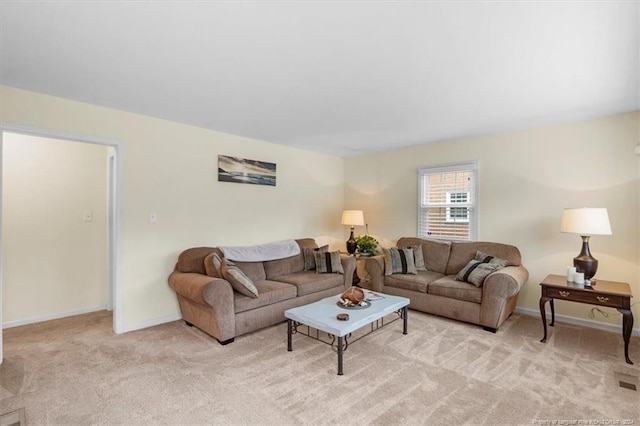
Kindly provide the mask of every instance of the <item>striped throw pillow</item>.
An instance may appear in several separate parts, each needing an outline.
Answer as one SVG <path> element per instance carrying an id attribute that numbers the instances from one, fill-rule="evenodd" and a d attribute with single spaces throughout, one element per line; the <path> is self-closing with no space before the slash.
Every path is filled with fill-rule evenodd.
<path id="1" fill-rule="evenodd" d="M 417 274 L 414 258 L 413 250 L 410 248 L 393 248 L 389 249 L 383 248 L 385 268 L 385 275 L 398 274 Z"/>
<path id="2" fill-rule="evenodd" d="M 414 257 L 415 266 L 417 271 L 427 271 L 427 269 L 425 263 L 423 251 L 423 248 L 421 244 L 414 246 L 411 247 L 413 251 Z"/>
<path id="3" fill-rule="evenodd" d="M 481 262 L 475 259 L 468 262 L 463 269 L 459 271 L 455 278 L 456 280 L 470 283 L 480 288 L 483 285 L 484 281 L 489 274 L 505 267 L 497 263 Z"/>
<path id="4" fill-rule="evenodd" d="M 224 279 L 228 281 L 235 290 L 246 296 L 254 298 L 258 298 L 258 291 L 253 282 L 240 268 L 231 261 L 225 258 L 221 266 L 221 272 Z"/>
<path id="5" fill-rule="evenodd" d="M 344 274 L 344 270 L 342 266 L 340 251 L 331 252 L 327 252 L 313 251 L 316 267 L 316 273 L 333 273 Z"/>
<path id="6" fill-rule="evenodd" d="M 501 267 L 509 266 L 509 262 L 508 260 L 500 259 L 499 257 L 495 257 L 491 255 L 484 252 L 478 250 L 476 253 L 475 261 L 476 260 L 483 263 L 493 263 L 503 266 Z"/>
<path id="7" fill-rule="evenodd" d="M 305 271 L 316 270 L 316 261 L 314 256 L 314 252 L 329 252 L 329 248 L 328 244 L 323 246 L 318 248 L 311 248 L 307 247 L 303 248 L 303 254 L 305 263 L 304 268 Z"/>

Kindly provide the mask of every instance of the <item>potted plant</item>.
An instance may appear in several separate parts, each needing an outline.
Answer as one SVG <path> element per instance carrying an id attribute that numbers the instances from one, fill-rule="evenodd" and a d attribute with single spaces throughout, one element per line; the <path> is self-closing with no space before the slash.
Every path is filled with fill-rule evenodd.
<path id="1" fill-rule="evenodd" d="M 376 253 L 377 248 L 379 243 L 376 239 L 369 235 L 365 235 L 363 236 L 359 236 L 355 237 L 358 253 L 362 256 L 369 256 Z"/>

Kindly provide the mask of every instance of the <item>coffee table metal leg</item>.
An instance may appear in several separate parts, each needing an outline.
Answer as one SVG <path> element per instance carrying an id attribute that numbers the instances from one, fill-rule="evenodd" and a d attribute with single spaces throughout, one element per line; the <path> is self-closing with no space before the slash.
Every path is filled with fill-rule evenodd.
<path id="1" fill-rule="evenodd" d="M 343 375 L 343 355 L 344 337 L 338 337 L 338 375 Z"/>
<path id="2" fill-rule="evenodd" d="M 287 319 L 287 349 L 288 351 L 292 351 L 292 321 L 291 319 Z"/>
<path id="3" fill-rule="evenodd" d="M 406 306 L 402 308 L 403 322 L 403 334 L 405 335 L 407 334 L 408 324 L 408 311 L 407 306 Z"/>

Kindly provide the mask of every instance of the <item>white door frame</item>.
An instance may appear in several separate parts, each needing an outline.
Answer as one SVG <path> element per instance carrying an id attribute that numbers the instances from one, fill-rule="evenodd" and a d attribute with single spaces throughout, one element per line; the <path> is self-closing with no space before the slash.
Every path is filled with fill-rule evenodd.
<path id="1" fill-rule="evenodd" d="M 122 317 L 122 232 L 123 216 L 122 212 L 123 186 L 122 146 L 120 141 L 104 139 L 26 126 L 6 124 L 0 123 L 0 165 L 2 164 L 3 142 L 3 136 L 5 132 L 56 139 L 95 144 L 111 147 L 107 160 L 108 177 L 107 200 L 107 238 L 108 244 L 107 253 L 108 284 L 110 297 L 107 305 L 113 308 L 113 330 L 117 335 L 125 332 Z M 0 325 L 2 324 L 2 303 L 3 287 L 2 278 L 3 274 L 2 263 L 2 238 L 3 234 L 2 225 L 2 173 L 0 173 Z M 3 346 L 2 327 L 0 326 L 0 364 L 3 360 Z"/>

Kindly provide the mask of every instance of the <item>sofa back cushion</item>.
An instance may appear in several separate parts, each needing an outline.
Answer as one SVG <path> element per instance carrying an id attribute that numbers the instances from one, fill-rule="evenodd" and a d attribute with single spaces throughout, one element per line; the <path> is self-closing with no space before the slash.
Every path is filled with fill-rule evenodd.
<path id="1" fill-rule="evenodd" d="M 418 245 L 422 245 L 422 249 L 425 265 L 427 270 L 444 274 L 447 268 L 447 264 L 449 260 L 451 248 L 451 242 L 431 239 L 424 239 L 412 237 L 403 237 L 397 241 L 397 246 L 403 248 L 410 247 Z"/>
<path id="2" fill-rule="evenodd" d="M 266 275 L 266 279 L 270 280 L 279 276 L 300 272 L 304 271 L 305 264 L 303 252 L 303 248 L 316 248 L 318 247 L 314 239 L 308 238 L 296 240 L 301 249 L 299 254 L 297 255 L 282 259 L 263 262 Z"/>
<path id="3" fill-rule="evenodd" d="M 187 273 L 198 273 L 206 275 L 204 260 L 208 255 L 214 251 L 214 248 L 210 247 L 196 247 L 187 249 L 180 253 L 176 267 L 176 271 Z"/>
<path id="4" fill-rule="evenodd" d="M 451 245 L 451 252 L 448 264 L 446 270 L 446 275 L 455 275 L 471 260 L 475 258 L 477 252 L 481 251 L 492 256 L 506 260 L 510 265 L 517 266 L 521 265 L 521 254 L 517 247 L 505 244 L 492 242 L 453 242 Z"/>

